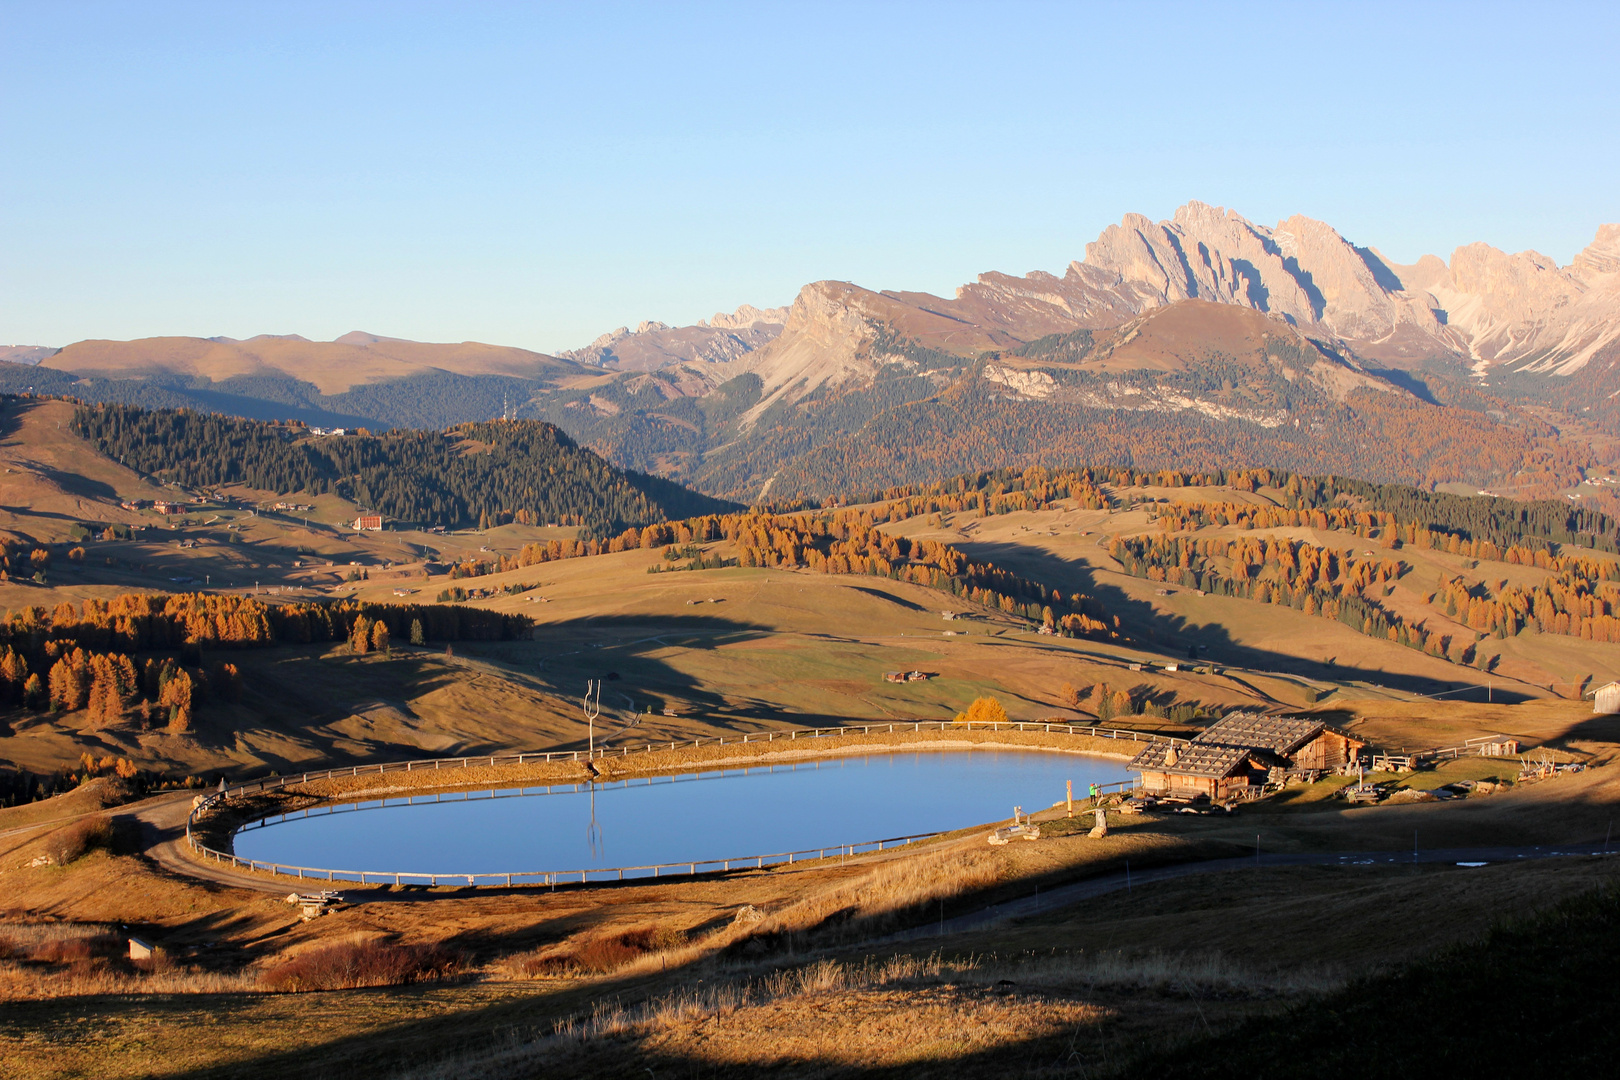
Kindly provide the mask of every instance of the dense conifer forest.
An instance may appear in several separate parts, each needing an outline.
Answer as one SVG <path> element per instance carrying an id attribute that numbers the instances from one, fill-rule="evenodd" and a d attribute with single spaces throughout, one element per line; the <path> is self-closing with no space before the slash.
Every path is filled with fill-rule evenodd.
<path id="1" fill-rule="evenodd" d="M 186 410 L 147 410 L 123 404 L 83 406 L 75 413 L 74 428 L 106 454 L 146 474 L 192 487 L 237 483 L 276 492 L 336 493 L 397 521 L 454 526 L 490 520 L 517 520 L 534 525 L 570 521 L 597 535 L 657 521 L 736 508 L 659 478 L 620 470 L 578 445 L 553 425 L 534 421 L 490 421 L 460 425 L 443 432 L 410 430 L 317 437 L 301 424 L 254 421 Z"/>

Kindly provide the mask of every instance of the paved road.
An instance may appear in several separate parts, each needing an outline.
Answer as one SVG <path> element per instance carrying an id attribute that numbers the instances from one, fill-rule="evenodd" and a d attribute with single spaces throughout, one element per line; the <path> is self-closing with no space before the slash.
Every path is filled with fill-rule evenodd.
<path id="1" fill-rule="evenodd" d="M 1620 849 L 1599 841 L 1584 844 L 1538 847 L 1453 848 L 1401 853 L 1373 852 L 1276 854 L 1194 862 L 1116 873 L 1060 887 L 892 935 L 868 944 L 900 943 L 990 928 L 1005 922 L 1056 911 L 1088 899 L 1162 881 L 1200 875 L 1241 872 L 1270 867 L 1305 866 L 1354 866 L 1431 864 L 1476 865 L 1565 856 L 1620 854 Z"/>

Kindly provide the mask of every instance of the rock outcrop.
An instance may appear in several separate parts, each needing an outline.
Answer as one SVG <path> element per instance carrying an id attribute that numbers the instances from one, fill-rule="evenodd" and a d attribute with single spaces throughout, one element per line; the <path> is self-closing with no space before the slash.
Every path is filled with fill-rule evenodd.
<path id="1" fill-rule="evenodd" d="M 657 321 L 643 321 L 633 330 L 624 326 L 597 337 L 588 347 L 559 353 L 563 358 L 619 371 L 654 371 L 684 363 L 732 363 L 774 340 L 782 331 L 787 308 L 761 309 L 745 304 L 731 314 L 719 313 L 690 327 L 674 327 Z"/>
<path id="2" fill-rule="evenodd" d="M 1564 268 L 1535 251 L 1509 255 L 1479 242 L 1456 249 L 1449 264 L 1431 255 L 1408 267 L 1387 262 L 1375 249 L 1356 247 L 1323 222 L 1297 215 L 1268 230 L 1233 213 L 1194 202 L 1180 208 L 1171 221 L 1155 223 L 1133 214 L 1088 246 L 1085 266 L 1114 276 L 1113 289 L 1123 301 L 1148 307 L 1191 298 L 1247 306 L 1283 316 L 1294 324 L 1347 342 L 1363 356 L 1398 362 L 1402 357 L 1443 354 L 1470 356 L 1481 375 L 1497 364 L 1564 375 L 1580 370 L 1597 352 L 1620 338 L 1620 225 L 1603 225 L 1591 245 Z"/>

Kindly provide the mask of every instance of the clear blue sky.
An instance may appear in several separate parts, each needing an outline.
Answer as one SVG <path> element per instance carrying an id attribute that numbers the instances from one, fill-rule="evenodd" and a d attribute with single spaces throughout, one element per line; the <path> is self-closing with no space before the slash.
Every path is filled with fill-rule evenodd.
<path id="1" fill-rule="evenodd" d="M 92 3 L 0 1 L 0 343 L 61 345 L 86 337 L 291 333 L 327 339 L 353 329 L 427 340 L 482 340 L 547 350 L 580 345 L 606 329 L 647 318 L 681 324 L 742 303 L 781 305 L 816 278 L 945 293 L 984 270 L 1060 272 L 1101 229 L 1131 210 L 1162 219 L 1190 197 L 1230 207 L 1265 225 L 1304 212 L 1403 262 L 1479 239 L 1511 251 L 1533 247 L 1566 263 L 1604 221 L 1620 220 L 1620 92 L 1615 77 L 1620 4 L 1336 4 L 632 4 Z"/>

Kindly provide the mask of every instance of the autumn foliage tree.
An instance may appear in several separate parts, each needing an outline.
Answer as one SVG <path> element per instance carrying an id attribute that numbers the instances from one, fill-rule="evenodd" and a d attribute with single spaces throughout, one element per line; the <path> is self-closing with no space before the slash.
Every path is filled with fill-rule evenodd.
<path id="1" fill-rule="evenodd" d="M 953 723 L 1008 723 L 1008 715 L 998 699 L 986 696 L 975 699 L 963 712 L 956 714 Z"/>
<path id="2" fill-rule="evenodd" d="M 193 682 L 189 674 L 182 668 L 176 668 L 165 682 L 158 701 L 160 708 L 166 709 L 168 717 L 167 726 L 171 733 L 183 733 L 189 730 L 192 724 L 193 694 Z"/>
<path id="3" fill-rule="evenodd" d="M 363 615 L 355 620 L 350 633 L 348 641 L 351 651 L 358 655 L 363 655 L 371 651 L 371 622 Z"/>

